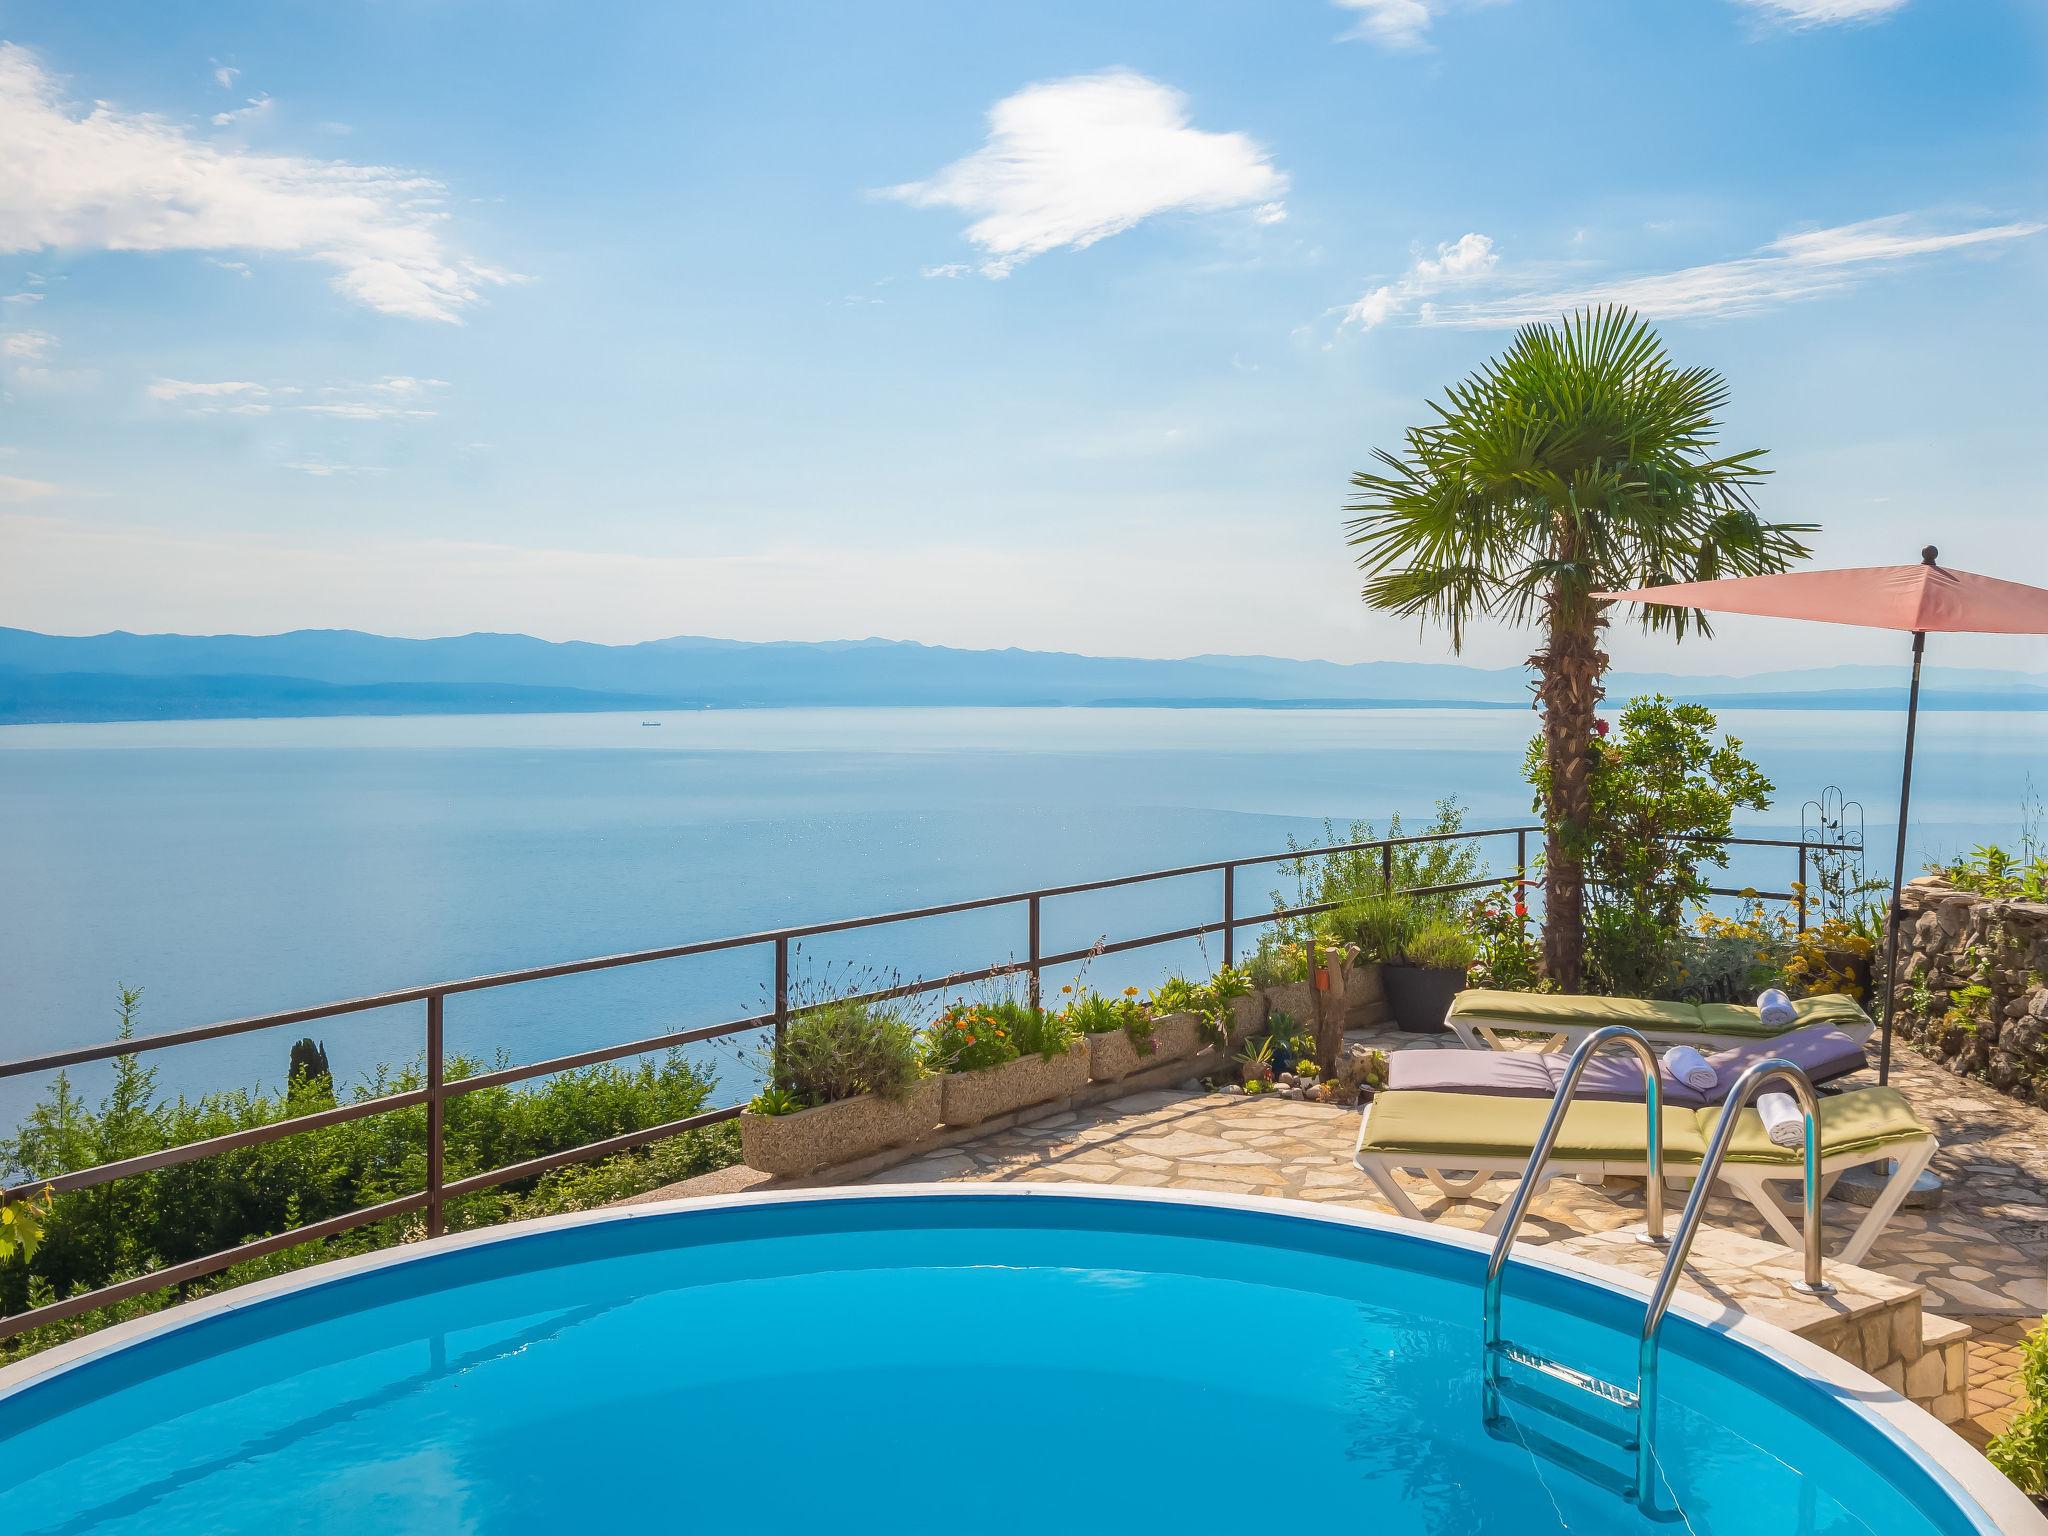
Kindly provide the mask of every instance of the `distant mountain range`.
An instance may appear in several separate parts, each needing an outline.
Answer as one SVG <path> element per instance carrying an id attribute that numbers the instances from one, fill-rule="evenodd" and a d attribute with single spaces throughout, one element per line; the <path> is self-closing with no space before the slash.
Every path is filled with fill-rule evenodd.
<path id="1" fill-rule="evenodd" d="M 1338 663 L 1255 656 L 1206 655 L 1166 661 L 1019 650 L 978 651 L 885 640 L 759 643 L 683 637 L 619 646 L 484 633 L 422 640 L 347 631 L 301 631 L 269 636 L 101 635 L 77 637 L 0 628 L 0 723 L 227 717 L 632 711 L 690 708 L 919 705 L 1359 708 L 1376 706 L 1515 707 L 1530 702 L 1525 671 L 1405 662 Z M 1904 664 L 1791 670 L 1744 677 L 1611 673 L 1609 696 L 1662 692 L 1732 708 L 1897 709 L 1904 703 Z M 2048 706 L 2048 677 L 2018 672 L 1932 668 L 1926 677 L 1924 708 L 2029 711 Z"/>

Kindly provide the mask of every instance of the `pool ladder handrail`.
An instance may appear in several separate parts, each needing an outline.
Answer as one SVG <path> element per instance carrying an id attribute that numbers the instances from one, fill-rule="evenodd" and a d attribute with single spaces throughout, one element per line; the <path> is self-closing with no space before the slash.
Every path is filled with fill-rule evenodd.
<path id="1" fill-rule="evenodd" d="M 1646 1310 L 1638 1342 L 1638 1382 L 1634 1392 L 1503 1340 L 1500 1321 L 1505 1265 L 1517 1231 L 1538 1189 L 1578 1083 L 1592 1057 L 1610 1044 L 1620 1044 L 1636 1055 L 1644 1070 L 1646 1121 L 1646 1218 L 1642 1241 L 1661 1246 L 1667 1242 L 1663 1230 L 1662 1087 L 1658 1059 L 1646 1036 L 1629 1026 L 1614 1025 L 1592 1032 L 1574 1052 L 1516 1190 L 1506 1210 L 1489 1262 L 1483 1296 L 1483 1360 L 1484 1414 L 1489 1425 L 1500 1420 L 1500 1360 L 1507 1358 L 1622 1408 L 1633 1419 L 1633 1433 L 1617 1442 L 1635 1453 L 1634 1480 L 1626 1495 L 1649 1513 L 1654 1489 L 1654 1445 L 1661 1328 L 1718 1173 L 1743 1111 L 1769 1080 L 1782 1079 L 1791 1086 L 1803 1116 L 1804 1271 L 1796 1288 L 1814 1295 L 1832 1292 L 1822 1268 L 1817 1095 L 1806 1072 L 1792 1061 L 1775 1057 L 1754 1064 L 1738 1078 L 1728 1094 Z"/>
<path id="2" fill-rule="evenodd" d="M 1832 1294 L 1834 1288 L 1825 1278 L 1820 1210 L 1821 1170 L 1818 1097 L 1806 1070 L 1786 1058 L 1771 1058 L 1754 1063 L 1738 1077 L 1723 1104 L 1712 1139 L 1701 1163 L 1650 1302 L 1639 1337 L 1637 1403 L 1637 1502 L 1646 1504 L 1652 1487 L 1661 1329 L 1716 1179 L 1744 1110 L 1772 1079 L 1783 1080 L 1792 1090 L 1802 1115 L 1803 1209 L 1803 1271 L 1793 1289 L 1812 1295 Z"/>

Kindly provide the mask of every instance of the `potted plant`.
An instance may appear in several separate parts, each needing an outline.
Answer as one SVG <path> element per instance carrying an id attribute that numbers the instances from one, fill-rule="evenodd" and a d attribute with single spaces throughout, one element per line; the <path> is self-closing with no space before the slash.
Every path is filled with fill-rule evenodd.
<path id="1" fill-rule="evenodd" d="M 1284 1011 L 1276 1011 L 1268 1018 L 1266 1040 L 1271 1065 L 1275 1074 L 1292 1072 L 1300 1061 L 1313 1056 L 1313 1043 L 1303 1032 L 1292 1015 Z"/>
<path id="2" fill-rule="evenodd" d="M 1241 1081 L 1248 1091 L 1260 1090 L 1270 1083 L 1275 1075 L 1273 1039 L 1269 1034 L 1247 1044 L 1239 1056 Z"/>
<path id="3" fill-rule="evenodd" d="M 1448 919 L 1438 918 L 1421 923 L 1406 938 L 1397 956 L 1384 963 L 1384 975 L 1388 1001 L 1398 1027 L 1404 1032 L 1425 1033 L 1440 1029 L 1453 997 L 1465 987 L 1469 969 L 1477 956 L 1477 946 L 1463 928 Z"/>
<path id="4" fill-rule="evenodd" d="M 739 1117 L 743 1160 L 757 1171 L 794 1178 L 920 1139 L 939 1126 L 941 1105 L 939 1080 L 923 1074 L 916 1034 L 909 1022 L 885 1004 L 837 1000 L 803 1010 L 788 1020 L 779 1046 L 767 1057 L 768 1083 Z"/>
<path id="5" fill-rule="evenodd" d="M 923 1057 L 927 1069 L 940 1075 L 942 1123 L 952 1127 L 970 1126 L 999 1115 L 1073 1094 L 1089 1081 L 1089 1047 L 1065 1014 L 1053 1014 L 1025 1003 L 1007 999 L 988 1002 L 954 1004 L 926 1032 Z"/>

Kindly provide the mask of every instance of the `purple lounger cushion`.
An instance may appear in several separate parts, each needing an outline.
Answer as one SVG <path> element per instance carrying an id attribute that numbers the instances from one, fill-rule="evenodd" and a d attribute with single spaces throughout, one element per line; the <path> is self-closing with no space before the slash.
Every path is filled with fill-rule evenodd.
<path id="1" fill-rule="evenodd" d="M 1535 1098 L 1554 1097 L 1570 1059 L 1566 1054 L 1428 1049 L 1395 1051 L 1389 1057 L 1389 1088 Z M 1826 1025 L 1813 1025 L 1767 1040 L 1747 1041 L 1706 1057 L 1718 1076 L 1717 1086 L 1703 1094 L 1666 1071 L 1659 1072 L 1664 1100 L 1673 1107 L 1696 1108 L 1721 1103 L 1743 1070 L 1756 1062 L 1778 1056 L 1803 1068 L 1817 1085 L 1865 1067 L 1863 1049 L 1845 1032 Z M 1577 1089 L 1580 1097 L 1597 1100 L 1640 1101 L 1643 1091 L 1641 1068 L 1635 1057 L 1616 1051 L 1590 1061 Z"/>

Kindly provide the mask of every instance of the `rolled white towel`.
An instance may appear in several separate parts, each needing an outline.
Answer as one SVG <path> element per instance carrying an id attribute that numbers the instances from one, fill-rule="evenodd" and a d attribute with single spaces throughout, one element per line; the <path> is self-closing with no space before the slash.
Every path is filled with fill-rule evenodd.
<path id="1" fill-rule="evenodd" d="M 1797 1101 L 1792 1095 L 1780 1092 L 1769 1092 L 1761 1095 L 1755 1100 L 1755 1107 L 1765 1127 L 1768 1137 L 1775 1145 L 1789 1149 L 1802 1149 L 1804 1142 L 1804 1117 Z"/>
<path id="2" fill-rule="evenodd" d="M 1798 1015 L 1797 1009 L 1787 994 L 1780 989 L 1772 988 L 1759 995 L 1757 1005 L 1762 1023 L 1772 1026 L 1788 1025 L 1797 1021 Z"/>
<path id="3" fill-rule="evenodd" d="M 1718 1084 L 1718 1074 L 1698 1049 L 1689 1045 L 1681 1045 L 1669 1050 L 1664 1059 L 1665 1068 L 1673 1076 L 1697 1092 L 1708 1092 Z"/>

